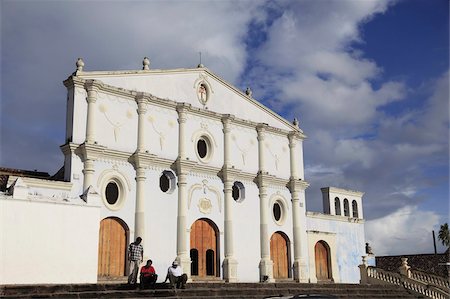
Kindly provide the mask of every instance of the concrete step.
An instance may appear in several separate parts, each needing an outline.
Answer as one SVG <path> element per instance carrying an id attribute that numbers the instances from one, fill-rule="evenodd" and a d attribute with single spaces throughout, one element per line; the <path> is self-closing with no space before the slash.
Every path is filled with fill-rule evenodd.
<path id="1" fill-rule="evenodd" d="M 200 282 L 187 284 L 186 289 L 180 290 L 174 290 L 169 288 L 168 284 L 157 284 L 156 290 L 139 290 L 124 284 L 55 285 L 27 286 L 3 286 L 0 290 L 0 296 L 3 298 L 140 298 L 144 297 L 159 298 L 192 298 L 199 299 L 203 298 L 207 299 L 214 298 L 263 298 L 273 296 L 300 294 L 327 294 L 336 296 L 338 298 L 418 298 L 400 287 L 388 285 L 387 286 L 375 285 L 343 284 L 310 284 L 288 283 L 215 283 L 212 282 L 201 283 Z"/>

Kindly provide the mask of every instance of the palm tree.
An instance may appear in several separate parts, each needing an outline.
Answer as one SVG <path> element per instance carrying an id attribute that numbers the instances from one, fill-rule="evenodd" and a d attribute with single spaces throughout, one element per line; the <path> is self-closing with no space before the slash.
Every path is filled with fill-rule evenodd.
<path id="1" fill-rule="evenodd" d="M 439 239 L 441 240 L 442 244 L 448 247 L 450 244 L 450 234 L 449 230 L 448 223 L 446 223 L 442 225 L 441 224 L 438 236 Z"/>

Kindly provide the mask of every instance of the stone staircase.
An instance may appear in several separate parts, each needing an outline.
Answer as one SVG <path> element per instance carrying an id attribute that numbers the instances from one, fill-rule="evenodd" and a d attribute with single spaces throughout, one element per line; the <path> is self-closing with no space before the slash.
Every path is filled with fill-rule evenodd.
<path id="1" fill-rule="evenodd" d="M 288 282 L 276 283 L 234 283 L 212 282 L 196 282 L 187 284 L 185 289 L 172 290 L 167 284 L 157 284 L 156 290 L 141 290 L 132 288 L 125 284 L 112 283 L 67 285 L 18 285 L 0 286 L 0 298 L 144 298 L 164 298 L 168 299 L 181 298 L 187 299 L 238 298 L 247 298 L 262 299 L 268 297 L 282 296 L 299 294 L 306 295 L 331 295 L 330 298 L 423 298 L 412 294 L 403 288 L 395 285 L 382 285 L 338 284 L 308 284 Z"/>

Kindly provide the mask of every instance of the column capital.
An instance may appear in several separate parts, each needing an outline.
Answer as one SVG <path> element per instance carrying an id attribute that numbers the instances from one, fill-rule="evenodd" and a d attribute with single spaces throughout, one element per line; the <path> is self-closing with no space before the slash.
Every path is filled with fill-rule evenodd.
<path id="1" fill-rule="evenodd" d="M 256 127 L 256 128 L 258 135 L 258 141 L 261 140 L 261 141 L 264 140 L 264 134 L 267 130 L 268 124 L 263 123 L 259 123 Z"/>
<path id="2" fill-rule="evenodd" d="M 305 190 L 309 187 L 310 184 L 300 179 L 296 179 L 291 177 L 288 184 L 288 189 L 289 189 L 291 193 L 298 192 Z"/>
<path id="3" fill-rule="evenodd" d="M 90 91 L 97 91 L 102 88 L 103 84 L 103 83 L 97 80 L 92 80 L 86 80 L 84 84 L 85 89 L 89 92 Z"/>
<path id="4" fill-rule="evenodd" d="M 295 148 L 297 144 L 296 142 L 299 140 L 300 140 L 300 136 L 298 132 L 294 131 L 292 131 L 288 133 L 289 147 L 290 148 Z"/>
<path id="5" fill-rule="evenodd" d="M 86 143 L 82 143 L 75 151 L 75 152 L 81 159 L 83 163 L 87 160 L 95 160 L 103 154 L 106 148 L 106 147 L 95 144 Z"/>
<path id="6" fill-rule="evenodd" d="M 147 110 L 147 104 L 148 100 L 146 96 L 143 93 L 139 93 L 135 96 L 135 100 L 137 104 L 138 108 L 137 110 L 138 114 L 145 114 Z"/>
<path id="7" fill-rule="evenodd" d="M 224 127 L 231 124 L 231 123 L 235 118 L 235 116 L 230 114 L 226 114 L 222 116 L 221 120 L 224 125 Z"/>
<path id="8" fill-rule="evenodd" d="M 147 152 L 140 152 L 136 151 L 128 160 L 130 164 L 132 164 L 136 171 L 146 168 L 153 162 L 156 156 Z"/>

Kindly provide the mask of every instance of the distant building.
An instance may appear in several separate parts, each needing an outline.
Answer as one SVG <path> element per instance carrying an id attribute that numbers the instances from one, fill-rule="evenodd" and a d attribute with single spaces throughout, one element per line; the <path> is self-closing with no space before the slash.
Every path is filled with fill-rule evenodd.
<path id="1" fill-rule="evenodd" d="M 296 121 L 291 123 L 253 99 L 251 89 L 243 93 L 201 65 L 194 69 L 151 70 L 147 58 L 141 71 L 84 71 L 82 59 L 77 62 L 77 71 L 64 81 L 67 91 L 66 143 L 60 147 L 65 157 L 64 166 L 57 177 L 44 179 L 10 174 L 7 183 L 8 190 L 0 195 L 2 237 L 1 242 L 0 284 L 31 283 L 95 283 L 99 276 L 123 276 L 127 274 L 127 245 L 138 236 L 143 238 L 145 259 L 151 258 L 158 273 L 164 273 L 175 257 L 191 279 L 222 279 L 228 282 L 244 282 L 290 280 L 302 282 L 358 282 L 361 256 L 365 255 L 365 244 L 362 199 L 363 193 L 330 187 L 322 189 L 325 213 L 306 212 L 305 189 L 309 186 L 304 176 L 303 142 L 306 137 Z"/>

